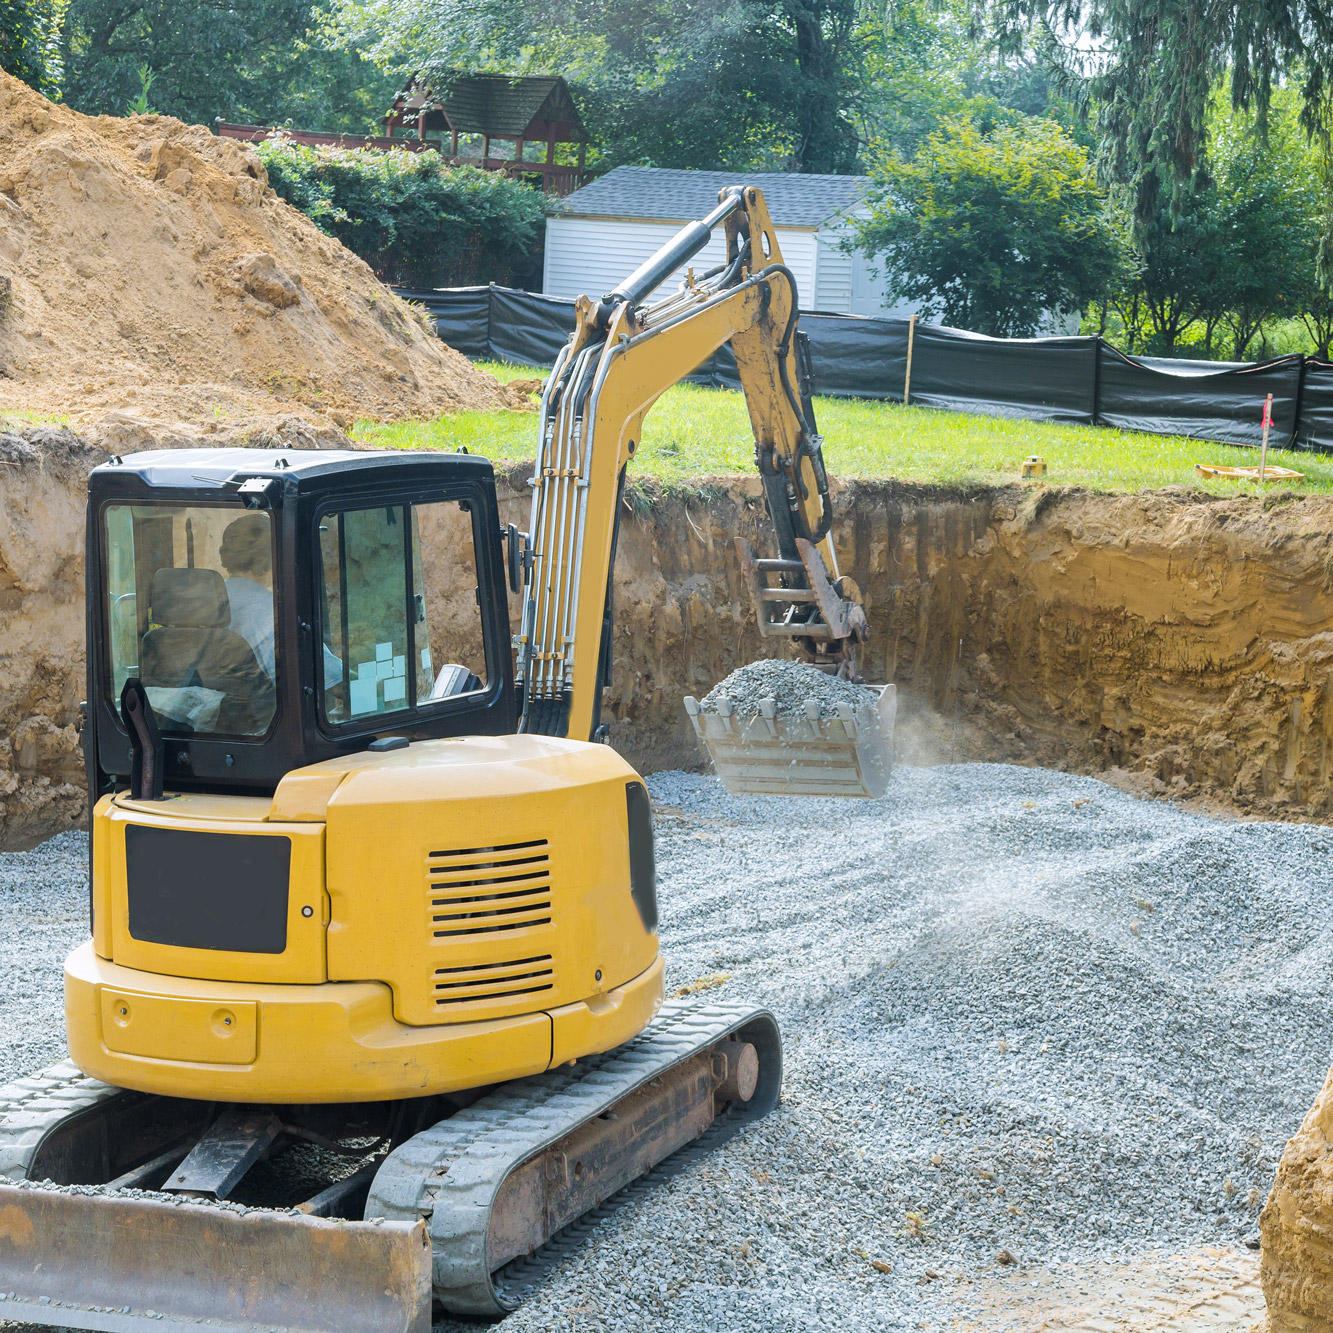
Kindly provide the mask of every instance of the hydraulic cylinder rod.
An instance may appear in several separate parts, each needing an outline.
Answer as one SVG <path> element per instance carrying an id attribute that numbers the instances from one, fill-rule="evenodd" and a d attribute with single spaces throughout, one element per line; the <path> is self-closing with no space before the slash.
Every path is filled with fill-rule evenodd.
<path id="1" fill-rule="evenodd" d="M 687 224 L 669 241 L 612 290 L 604 296 L 599 311 L 599 323 L 606 325 L 617 306 L 623 303 L 638 305 L 676 270 L 706 246 L 714 228 L 743 204 L 743 192 L 739 188 L 728 192 L 726 198 L 704 219 Z"/>

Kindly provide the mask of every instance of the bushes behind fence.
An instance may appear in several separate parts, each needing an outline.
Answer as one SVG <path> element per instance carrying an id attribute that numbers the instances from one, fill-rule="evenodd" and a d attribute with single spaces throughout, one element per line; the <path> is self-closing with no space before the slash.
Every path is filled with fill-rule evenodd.
<path id="1" fill-rule="evenodd" d="M 381 279 L 416 287 L 456 286 L 482 282 L 521 284 L 539 267 L 544 223 L 543 195 L 500 174 L 470 166 L 446 167 L 438 153 L 306 147 L 275 137 L 256 146 L 276 193 L 310 217 L 320 228 L 363 258 Z"/>

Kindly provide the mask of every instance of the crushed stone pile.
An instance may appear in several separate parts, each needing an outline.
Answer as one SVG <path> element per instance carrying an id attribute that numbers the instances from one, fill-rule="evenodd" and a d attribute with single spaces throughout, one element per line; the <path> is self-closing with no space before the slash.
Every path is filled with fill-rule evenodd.
<path id="1" fill-rule="evenodd" d="M 76 426 L 110 417 L 231 423 L 297 413 L 344 429 L 357 417 L 400 418 L 456 409 L 522 405 L 513 394 L 443 344 L 358 258 L 273 193 L 262 165 L 249 149 L 168 117 L 90 118 L 52 103 L 0 71 L 0 409 L 66 414 Z"/>
<path id="2" fill-rule="evenodd" d="M 766 659 L 747 664 L 734 671 L 710 691 L 699 703 L 704 713 L 718 713 L 723 699 L 729 700 L 738 714 L 747 715 L 758 713 L 761 700 L 773 698 L 777 716 L 786 718 L 803 716 L 807 700 L 814 699 L 819 703 L 822 717 L 832 716 L 838 704 L 847 704 L 857 711 L 875 707 L 877 694 L 866 687 L 833 676 L 807 663 L 780 659 Z"/>
<path id="3" fill-rule="evenodd" d="M 786 1071 L 781 1107 L 724 1148 L 628 1196 L 568 1243 L 505 1330 L 528 1333 L 576 1324 L 581 1333 L 927 1329 L 1030 1330 L 1022 1293 L 1063 1274 L 1077 1285 L 1119 1263 L 1137 1271 L 1149 1254 L 1244 1254 L 1283 1147 L 1320 1087 L 1333 1050 L 1333 943 L 1324 924 L 1333 832 L 1320 826 L 1222 821 L 1120 793 L 1093 779 L 994 764 L 896 770 L 884 799 L 858 802 L 731 796 L 714 779 L 677 772 L 652 776 L 667 985 L 771 1006 L 784 1030 Z M 0 854 L 0 1083 L 62 1058 L 60 959 L 86 935 L 85 838 L 68 833 L 29 853 Z"/>

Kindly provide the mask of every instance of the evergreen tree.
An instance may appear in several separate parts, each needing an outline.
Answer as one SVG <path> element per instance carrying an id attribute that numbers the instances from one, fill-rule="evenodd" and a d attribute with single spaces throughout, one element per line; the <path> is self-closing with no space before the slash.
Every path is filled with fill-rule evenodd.
<path id="1" fill-rule="evenodd" d="M 999 18 L 1011 41 L 1027 41 L 1035 24 L 1049 33 L 1049 50 L 1061 52 L 1066 75 L 1084 86 L 1096 107 L 1104 170 L 1131 190 L 1137 227 L 1141 233 L 1159 225 L 1164 212 L 1178 214 L 1188 193 L 1208 185 L 1209 116 L 1214 89 L 1226 82 L 1234 111 L 1253 113 L 1261 135 L 1266 132 L 1275 89 L 1286 79 L 1297 88 L 1301 128 L 1321 146 L 1321 175 L 1330 182 L 1330 136 L 1333 132 L 1333 9 L 1323 0 L 977 0 L 978 8 Z M 1326 205 L 1319 266 L 1326 278 L 1333 274 L 1333 214 Z"/>

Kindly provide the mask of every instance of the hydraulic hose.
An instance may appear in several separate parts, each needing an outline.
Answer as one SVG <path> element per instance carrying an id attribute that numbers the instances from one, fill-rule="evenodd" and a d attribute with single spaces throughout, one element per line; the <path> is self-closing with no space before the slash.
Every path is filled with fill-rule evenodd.
<path id="1" fill-rule="evenodd" d="M 800 490 L 803 498 L 808 498 L 808 491 L 800 475 L 800 460 L 802 456 L 810 458 L 821 502 L 821 517 L 818 527 L 799 534 L 817 545 L 829 533 L 832 523 L 832 511 L 826 471 L 813 422 L 808 418 L 801 398 L 791 383 L 788 364 L 793 335 L 798 318 L 798 291 L 795 276 L 786 264 L 771 264 L 754 276 L 757 281 L 774 274 L 781 274 L 788 282 L 791 294 L 791 308 L 777 352 L 780 382 L 800 426 L 800 439 L 792 463 L 791 480 Z M 799 519 L 799 512 L 793 515 Z"/>

